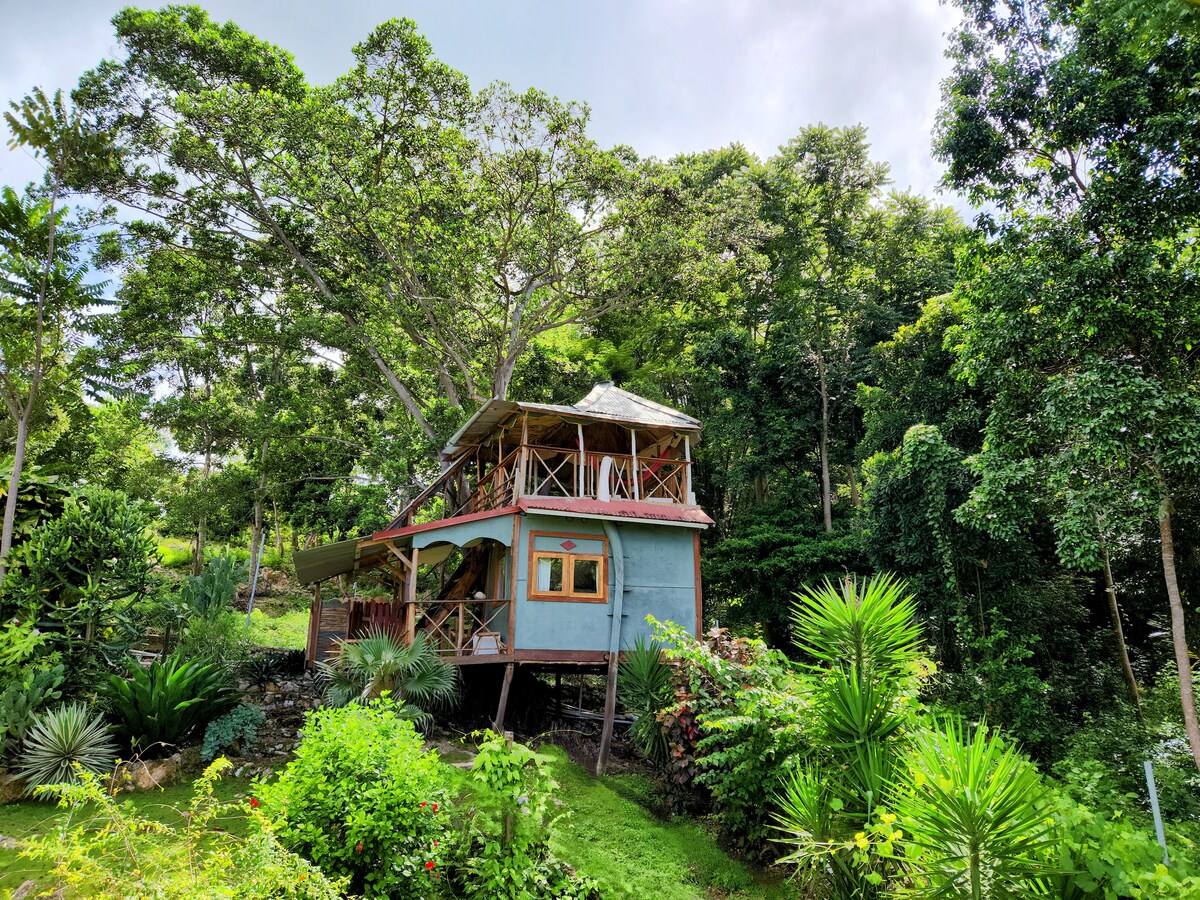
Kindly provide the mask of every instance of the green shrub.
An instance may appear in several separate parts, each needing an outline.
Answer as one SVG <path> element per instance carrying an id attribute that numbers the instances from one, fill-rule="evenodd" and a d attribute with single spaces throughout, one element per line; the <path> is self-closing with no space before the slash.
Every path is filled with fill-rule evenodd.
<path id="1" fill-rule="evenodd" d="M 205 732 L 201 752 L 202 759 L 207 762 L 212 760 L 220 753 L 236 744 L 243 748 L 255 740 L 258 730 L 266 721 L 265 713 L 258 707 L 242 703 L 222 716 L 208 723 Z"/>
<path id="2" fill-rule="evenodd" d="M 118 804 L 94 776 L 84 774 L 80 785 L 40 789 L 69 807 L 65 823 L 44 838 L 25 841 L 28 855 L 55 863 L 54 875 L 65 887 L 78 889 L 68 895 L 110 900 L 150 897 L 166 900 L 200 900 L 204 898 L 236 898 L 240 900 L 341 900 L 344 888 L 307 861 L 281 847 L 268 819 L 256 810 L 219 803 L 213 796 L 213 782 L 231 763 L 217 759 L 196 783 L 195 796 L 184 817 L 185 826 L 176 829 L 136 813 L 131 803 Z M 214 824 L 217 818 L 236 813 L 246 816 L 247 833 L 242 837 Z"/>
<path id="3" fill-rule="evenodd" d="M 1051 796 L 1031 762 L 1003 740 L 999 733 L 979 726 L 971 735 L 951 719 L 915 734 L 912 749 L 906 758 L 908 773 L 894 805 L 901 828 L 894 833 L 904 849 L 903 864 L 914 898 L 968 897 L 973 898 L 1021 898 L 1039 893 L 1048 877 L 1055 873 L 1056 836 L 1049 805 Z"/>
<path id="4" fill-rule="evenodd" d="M 9 682 L 0 694 L 0 761 L 9 758 L 24 738 L 37 713 L 47 704 L 61 698 L 60 687 L 64 678 L 64 667 L 60 664 L 52 668 L 29 670 Z"/>
<path id="5" fill-rule="evenodd" d="M 245 627 L 245 618 L 241 614 L 230 611 L 210 618 L 194 617 L 187 621 L 186 628 L 177 645 L 176 652 L 186 658 L 204 659 L 216 663 L 227 670 L 234 670 L 243 665 L 250 656 L 252 645 Z"/>
<path id="6" fill-rule="evenodd" d="M 208 723 L 232 709 L 239 700 L 227 671 L 214 663 L 185 659 L 178 650 L 164 661 L 155 661 L 145 669 L 136 660 L 126 657 L 127 678 L 111 674 L 98 685 L 98 691 L 107 701 L 110 712 L 117 724 L 116 731 L 139 753 L 164 751 L 200 734 Z"/>
<path id="7" fill-rule="evenodd" d="M 678 627 L 655 623 L 669 659 L 675 663 L 675 701 L 658 718 L 665 728 L 669 747 L 668 784 L 686 789 L 689 779 L 699 788 L 707 791 L 722 840 L 750 856 L 766 860 L 778 852 L 773 841 L 772 804 L 764 801 L 782 791 L 791 759 L 810 750 L 811 714 L 805 690 L 780 653 L 768 649 L 761 641 L 730 637 L 723 631 L 713 632 L 702 643 Z"/>
<path id="8" fill-rule="evenodd" d="M 870 853 L 870 835 L 886 795 L 894 788 L 911 735 L 918 725 L 916 697 L 922 675 L 928 671 L 919 654 L 920 629 L 915 620 L 915 604 L 904 583 L 882 574 L 869 579 L 847 579 L 836 587 L 829 582 L 800 594 L 793 611 L 796 647 L 810 660 L 809 690 L 814 716 L 813 750 L 786 783 L 780 799 L 779 826 L 792 851 L 784 860 L 799 865 L 801 875 L 817 891 L 827 891 L 836 896 L 872 897 L 880 894 L 880 886 L 897 868 L 888 853 Z"/>
<path id="9" fill-rule="evenodd" d="M 1084 726 L 1066 739 L 1066 754 L 1052 768 L 1073 798 L 1098 811 L 1113 813 L 1135 808 L 1146 814 L 1149 808 L 1143 761 L 1153 761 L 1160 808 L 1166 820 L 1200 821 L 1200 777 L 1190 754 L 1179 713 L 1178 680 L 1166 677 L 1152 688 L 1144 705 L 1147 718 L 1147 728 L 1141 728 L 1130 705 L 1117 700 L 1103 717 L 1085 713 Z"/>
<path id="10" fill-rule="evenodd" d="M 72 703 L 37 715 L 26 733 L 16 772 L 32 787 L 76 782 L 78 768 L 95 773 L 107 772 L 112 768 L 116 755 L 116 746 L 102 717 L 92 715 L 86 704 Z"/>
<path id="11" fill-rule="evenodd" d="M 46 637 L 36 627 L 34 620 L 14 618 L 0 625 L 0 684 L 7 684 L 21 673 L 24 666 L 32 660 L 46 643 Z"/>
<path id="12" fill-rule="evenodd" d="M 453 887 L 467 897 L 512 900 L 557 900 L 562 897 L 586 900 L 599 897 L 599 889 L 591 880 L 579 878 L 552 856 L 549 847 L 552 827 L 563 815 L 552 801 L 558 787 L 539 764 L 533 752 L 523 745 L 511 743 L 489 731 L 480 745 L 470 773 L 475 802 L 464 825 L 465 836 L 455 844 L 459 851 L 449 875 Z"/>
<path id="13" fill-rule="evenodd" d="M 320 709 L 307 715 L 302 742 L 277 781 L 260 786 L 258 795 L 265 813 L 273 818 L 281 842 L 336 878 L 347 877 L 350 891 L 367 897 L 422 898 L 436 895 L 440 880 L 446 830 L 444 770 L 434 753 L 425 752 L 411 722 L 400 717 L 394 703 L 385 697 L 362 705 Z"/>
<path id="14" fill-rule="evenodd" d="M 1151 827 L 1133 825 L 1119 811 L 1106 818 L 1058 792 L 1052 796 L 1052 813 L 1058 839 L 1055 867 L 1059 873 L 1050 880 L 1053 896 L 1065 900 L 1090 900 L 1094 898 L 1188 898 L 1200 896 L 1200 879 L 1194 855 L 1195 848 L 1180 840 L 1170 841 L 1171 866 L 1163 866 L 1163 851 L 1155 838 Z"/>
<path id="15" fill-rule="evenodd" d="M 269 685 L 278 681 L 284 677 L 285 663 L 281 656 L 271 653 L 258 653 L 251 656 L 239 667 L 238 672 L 243 679 L 260 688 L 265 688 Z"/>
<path id="16" fill-rule="evenodd" d="M 12 567 L 4 579 L 2 595 L 5 607 L 26 611 L 30 619 L 38 622 L 49 649 L 60 652 L 71 687 L 89 687 L 95 672 L 109 668 L 140 637 L 131 625 L 130 609 L 146 590 L 153 565 L 154 543 L 147 531 L 148 521 L 123 493 L 89 487 L 72 495 L 59 516 L 46 522 L 12 557 Z"/>

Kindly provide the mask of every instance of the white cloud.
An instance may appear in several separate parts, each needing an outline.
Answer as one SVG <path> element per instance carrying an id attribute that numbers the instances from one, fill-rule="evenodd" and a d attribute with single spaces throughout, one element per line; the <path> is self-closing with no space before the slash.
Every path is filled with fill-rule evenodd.
<path id="1" fill-rule="evenodd" d="M 216 19 L 234 18 L 242 27 L 293 52 L 299 65 L 316 81 L 329 81 L 350 65 L 350 48 L 381 20 L 400 13 L 416 20 L 441 59 L 465 72 L 477 87 L 498 78 L 591 104 L 595 136 L 604 144 L 628 143 L 640 153 L 664 156 L 740 142 L 767 156 L 809 123 L 867 125 L 875 158 L 891 163 L 895 186 L 928 193 L 935 188 L 941 168 L 930 158 L 930 133 L 938 103 L 938 84 L 947 72 L 942 35 L 954 25 L 956 13 L 932 0 L 660 0 L 591 4 L 525 0 L 505 3 L 414 0 L 401 7 L 377 0 L 338 5 L 324 0 L 260 2 L 216 0 L 205 5 Z M 109 17 L 124 4 L 107 0 L 46 0 L 37 4 L 0 0 L 7 26 L 0 38 L 0 99 L 18 98 L 33 85 L 69 88 L 81 72 L 115 49 Z M 0 150 L 0 182 L 19 185 L 38 176 L 39 167 L 26 153 Z"/>

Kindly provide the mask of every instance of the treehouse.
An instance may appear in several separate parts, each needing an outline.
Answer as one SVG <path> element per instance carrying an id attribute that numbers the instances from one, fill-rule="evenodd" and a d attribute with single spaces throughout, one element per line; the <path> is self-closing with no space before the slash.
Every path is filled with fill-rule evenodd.
<path id="1" fill-rule="evenodd" d="M 713 522 L 695 503 L 691 453 L 700 436 L 700 422 L 675 410 L 602 382 L 574 406 L 490 400 L 463 425 L 442 451 L 443 471 L 380 533 L 296 553 L 295 564 L 300 583 L 315 585 L 307 647 L 310 665 L 327 658 L 341 641 L 354 640 L 375 626 L 393 629 L 411 641 L 420 633 L 449 662 L 460 666 L 504 664 L 505 670 L 496 724 L 501 727 L 513 665 L 606 667 L 612 695 L 619 652 L 650 632 L 646 615 L 674 622 L 697 634 L 702 626 L 699 532 Z M 324 586 L 369 583 L 375 589 L 353 598 Z M 606 734 L 611 734 L 611 695 L 606 706 Z"/>

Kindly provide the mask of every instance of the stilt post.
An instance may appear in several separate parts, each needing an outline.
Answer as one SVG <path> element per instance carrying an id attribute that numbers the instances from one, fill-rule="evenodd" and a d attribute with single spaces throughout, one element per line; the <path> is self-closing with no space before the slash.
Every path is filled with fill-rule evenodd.
<path id="1" fill-rule="evenodd" d="M 609 654 L 603 725 L 599 753 L 596 766 L 596 775 L 600 776 L 604 774 L 607 768 L 614 726 L 619 658 L 619 653 L 614 651 Z"/>
<path id="2" fill-rule="evenodd" d="M 497 711 L 495 720 L 493 724 L 493 731 L 498 734 L 503 734 L 506 714 L 506 710 L 510 687 L 513 676 L 514 663 L 506 663 L 505 668 Z"/>

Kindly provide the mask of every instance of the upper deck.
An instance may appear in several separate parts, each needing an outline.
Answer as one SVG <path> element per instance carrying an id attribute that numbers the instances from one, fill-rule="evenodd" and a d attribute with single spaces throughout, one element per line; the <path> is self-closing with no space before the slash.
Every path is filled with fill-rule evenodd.
<path id="1" fill-rule="evenodd" d="M 443 453 L 444 471 L 402 510 L 387 531 L 490 511 L 525 506 L 540 506 L 568 513 L 574 508 L 594 514 L 610 510 L 614 516 L 644 515 L 648 504 L 694 510 L 691 451 L 699 438 L 700 422 L 670 408 L 614 387 L 611 383 L 601 383 L 577 404 L 567 406 L 490 400 L 452 437 Z"/>

